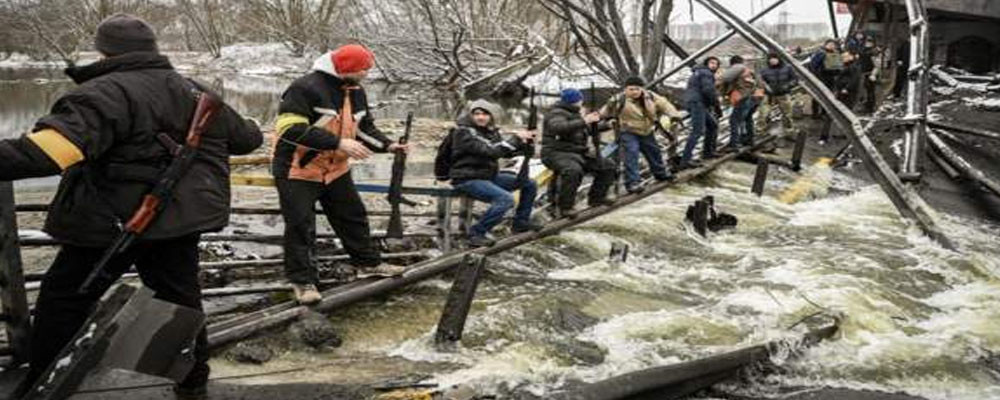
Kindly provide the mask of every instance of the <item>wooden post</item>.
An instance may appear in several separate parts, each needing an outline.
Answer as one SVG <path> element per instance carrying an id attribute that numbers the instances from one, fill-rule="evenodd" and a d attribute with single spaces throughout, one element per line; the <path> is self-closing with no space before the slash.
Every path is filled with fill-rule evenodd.
<path id="1" fill-rule="evenodd" d="M 441 250 L 445 252 L 450 252 L 452 249 L 451 226 L 451 197 L 442 195 L 437 197 L 438 215 L 438 221 L 439 237 L 441 241 Z"/>
<path id="2" fill-rule="evenodd" d="M 0 301 L 2 305 L 3 320 L 6 324 L 6 334 L 11 346 L 14 366 L 27 361 L 29 353 L 30 322 L 18 235 L 18 230 L 14 204 L 13 184 L 9 182 L 0 182 L 0 254 Z"/>
<path id="3" fill-rule="evenodd" d="M 464 233 L 469 234 L 468 231 L 472 225 L 472 209 L 475 201 L 469 196 L 464 196 L 460 198 L 459 207 L 459 230 Z"/>
<path id="4" fill-rule="evenodd" d="M 800 130 L 797 136 L 791 159 L 791 166 L 794 171 L 800 171 L 802 159 L 808 137 L 808 133 L 804 130 Z"/>
<path id="5" fill-rule="evenodd" d="M 435 337 L 435 343 L 442 344 L 460 341 L 464 329 L 465 323 L 481 277 L 485 269 L 486 259 L 483 255 L 472 254 L 465 257 L 462 265 L 457 272 L 440 319 Z"/>
<path id="6" fill-rule="evenodd" d="M 758 197 L 762 196 L 769 168 L 769 164 L 766 160 L 760 159 L 757 165 L 755 176 L 752 187 L 752 192 L 758 196 Z"/>

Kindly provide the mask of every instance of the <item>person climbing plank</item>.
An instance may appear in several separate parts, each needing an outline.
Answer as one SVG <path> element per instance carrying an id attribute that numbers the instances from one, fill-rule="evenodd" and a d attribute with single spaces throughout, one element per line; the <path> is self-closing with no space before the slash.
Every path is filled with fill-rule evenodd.
<path id="1" fill-rule="evenodd" d="M 351 44 L 323 54 L 315 61 L 311 72 L 294 81 L 282 95 L 275 131 L 272 168 L 285 227 L 284 242 L 285 274 L 293 286 L 296 299 L 303 304 L 314 304 L 322 299 L 316 285 L 319 279 L 313 257 L 316 233 L 315 206 L 317 200 L 355 267 L 363 269 L 358 275 L 398 276 L 406 270 L 402 267 L 383 263 L 376 242 L 372 239 L 366 210 L 352 178 L 349 160 L 365 160 L 375 152 L 408 151 L 409 145 L 394 143 L 377 129 L 368 107 L 366 92 L 360 84 L 374 65 L 374 55 L 364 46 Z"/>

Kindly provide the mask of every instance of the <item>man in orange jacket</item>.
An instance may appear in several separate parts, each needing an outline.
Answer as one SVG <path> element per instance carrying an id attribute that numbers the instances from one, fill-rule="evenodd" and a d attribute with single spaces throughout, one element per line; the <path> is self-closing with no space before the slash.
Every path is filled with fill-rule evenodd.
<path id="1" fill-rule="evenodd" d="M 403 273 L 402 267 L 382 264 L 377 244 L 371 239 L 366 210 L 351 177 L 349 160 L 364 160 L 376 152 L 407 151 L 407 147 L 395 144 L 378 130 L 369 111 L 366 94 L 360 83 L 374 65 L 374 55 L 362 45 L 346 45 L 318 57 L 313 66 L 313 71 L 293 82 L 282 96 L 276 127 L 272 171 L 278 189 L 280 205 L 285 224 L 284 246 L 285 271 L 295 290 L 296 299 L 303 304 L 313 304 L 322 300 L 316 286 L 318 278 L 313 258 L 315 243 L 315 205 L 318 200 L 324 213 L 351 259 L 352 264 L 373 274 L 394 276 Z"/>

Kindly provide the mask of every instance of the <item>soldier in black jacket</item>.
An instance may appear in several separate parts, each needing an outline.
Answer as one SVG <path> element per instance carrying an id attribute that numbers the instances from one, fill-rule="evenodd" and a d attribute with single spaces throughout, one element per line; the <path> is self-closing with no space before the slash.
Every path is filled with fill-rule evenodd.
<path id="1" fill-rule="evenodd" d="M 258 127 L 225 105 L 204 135 L 192 167 L 181 179 L 162 215 L 154 221 L 144 236 L 111 260 L 106 269 L 107 275 L 96 280 L 90 293 L 77 293 L 83 281 L 118 233 L 122 222 L 129 218 L 173 157 L 155 136 L 165 133 L 178 143 L 183 143 L 200 93 L 208 90 L 176 73 L 166 57 L 158 54 L 154 32 L 143 20 L 120 13 L 107 19 L 97 28 L 96 47 L 105 58 L 86 66 L 68 68 L 66 72 L 79 86 L 57 100 L 49 114 L 38 121 L 30 134 L 0 142 L 0 180 L 11 180 L 62 174 L 58 191 L 50 206 L 44 230 L 62 244 L 59 252 L 43 279 L 35 310 L 30 366 L 26 384 L 38 378 L 85 321 L 94 304 L 119 276 L 135 265 L 142 281 L 162 300 L 201 310 L 197 243 L 202 232 L 216 231 L 227 225 L 230 212 L 229 155 L 249 153 L 261 145 L 262 137 Z M 195 347 L 195 369 L 175 389 L 181 398 L 203 398 L 208 375 L 206 336 L 202 330 Z"/>
<path id="2" fill-rule="evenodd" d="M 501 221 L 505 213 L 515 205 L 511 191 L 519 189 L 520 195 L 511 230 L 516 233 L 538 230 L 542 227 L 530 220 L 537 191 L 537 187 L 532 178 L 519 182 L 515 173 L 499 172 L 498 159 L 524 154 L 526 149 L 533 154 L 533 147 L 526 141 L 535 137 L 535 131 L 521 131 L 504 140 L 495 124 L 495 117 L 501 113 L 499 107 L 484 100 L 476 100 L 469 105 L 469 114 L 458 119 L 456 128 L 451 131 L 450 164 L 449 178 L 455 188 L 478 200 L 490 203 L 490 207 L 474 225 L 469 228 L 469 244 L 474 247 L 492 246 L 495 241 L 486 235 Z"/>
<path id="3" fill-rule="evenodd" d="M 359 85 L 374 65 L 374 55 L 365 47 L 358 45 L 346 45 L 320 56 L 313 65 L 313 71 L 294 81 L 282 96 L 276 127 L 272 171 L 278 189 L 280 205 L 285 224 L 284 251 L 286 277 L 292 283 L 297 301 L 303 304 L 313 304 L 322 300 L 316 285 L 319 276 L 312 257 L 315 245 L 315 206 L 318 202 L 354 266 L 367 269 L 363 274 L 396 276 L 405 271 L 402 267 L 382 263 L 378 247 L 372 239 L 365 207 L 354 185 L 348 159 L 363 160 L 375 152 L 407 151 L 406 146 L 397 145 L 378 130 L 370 113 L 364 88 Z"/>
<path id="4" fill-rule="evenodd" d="M 585 116 L 580 114 L 584 95 L 577 89 L 564 89 L 561 94 L 561 98 L 545 116 L 543 125 L 542 156 L 543 163 L 556 174 L 558 190 L 557 203 L 562 215 L 571 218 L 576 216 L 577 212 L 574 208 L 576 201 L 576 194 L 585 173 L 594 174 L 594 180 L 588 194 L 588 202 L 592 206 L 608 204 L 607 193 L 614 179 L 614 166 L 612 162 L 599 156 L 600 149 L 589 150 L 589 124 L 600 121 L 600 114 L 593 110 Z"/>

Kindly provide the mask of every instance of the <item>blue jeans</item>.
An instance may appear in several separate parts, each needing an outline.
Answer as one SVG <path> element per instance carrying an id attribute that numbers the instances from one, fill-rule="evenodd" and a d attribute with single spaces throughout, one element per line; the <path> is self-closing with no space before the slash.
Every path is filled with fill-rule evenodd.
<path id="1" fill-rule="evenodd" d="M 749 145 L 753 144 L 754 130 L 753 112 L 757 109 L 759 103 L 752 97 L 748 97 L 741 100 L 734 108 L 730 116 L 730 125 L 731 135 L 730 142 L 734 145 Z"/>
<path id="2" fill-rule="evenodd" d="M 492 180 L 470 180 L 454 185 L 454 188 L 477 200 L 490 203 L 490 206 L 477 223 L 470 228 L 470 234 L 476 236 L 482 236 L 489 232 L 494 227 L 501 222 L 505 213 L 514 206 L 514 201 L 510 191 L 520 189 L 520 201 L 515 212 L 514 225 L 518 226 L 529 222 L 537 192 L 537 184 L 529 178 L 518 189 L 516 174 L 500 173 Z"/>
<path id="3" fill-rule="evenodd" d="M 695 146 L 703 134 L 705 138 L 702 153 L 704 158 L 710 158 L 714 156 L 718 131 L 718 125 L 714 116 L 710 114 L 706 106 L 700 102 L 688 102 L 687 106 L 689 111 L 692 125 L 691 132 L 685 145 L 681 160 L 682 163 L 688 162 L 692 159 Z"/>
<path id="4" fill-rule="evenodd" d="M 629 185 L 640 183 L 639 161 L 638 159 L 640 151 L 649 165 L 651 173 L 658 179 L 664 179 L 670 176 L 670 173 L 666 170 L 661 149 L 652 133 L 645 135 L 638 135 L 627 132 L 622 132 L 620 138 L 625 151 L 624 162 L 625 160 L 625 170 L 626 184 Z"/>

